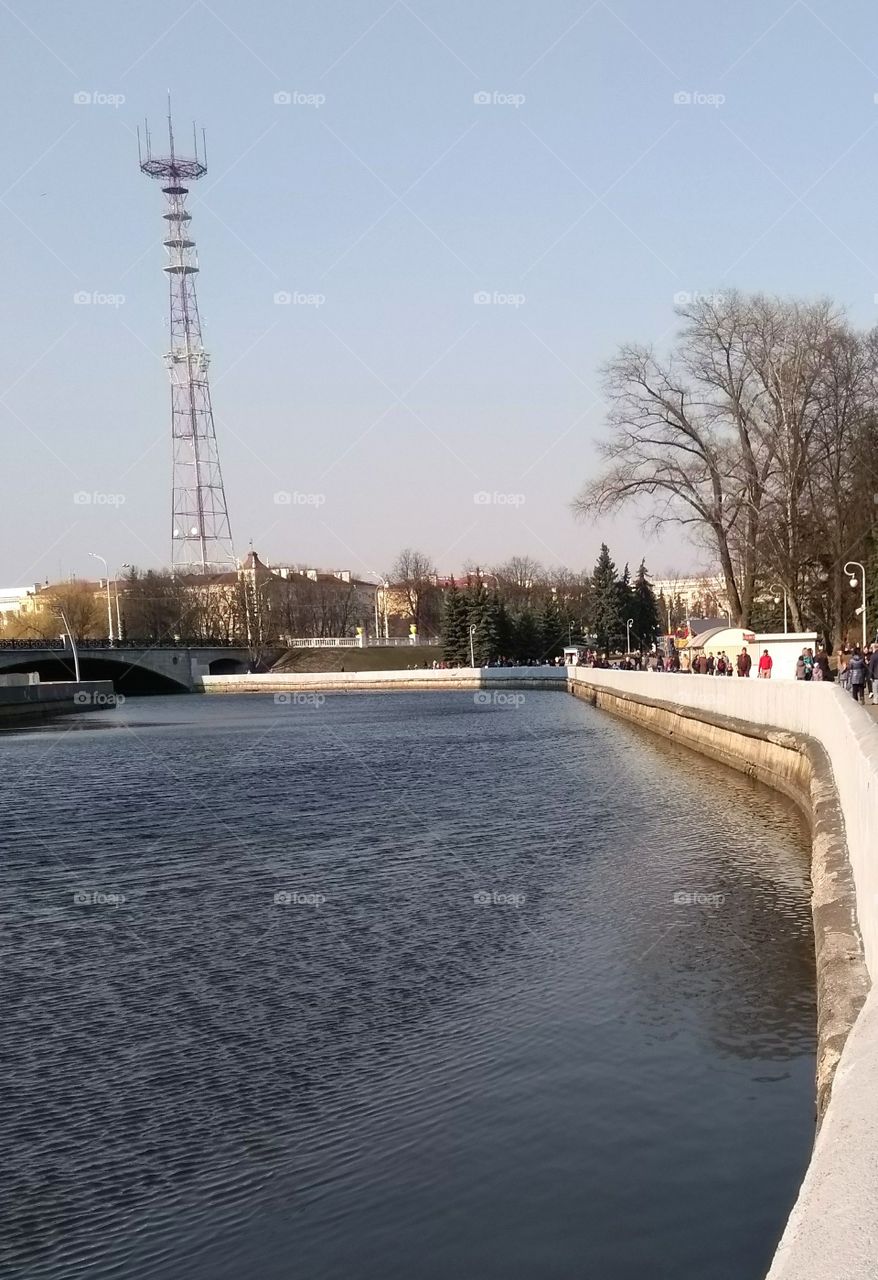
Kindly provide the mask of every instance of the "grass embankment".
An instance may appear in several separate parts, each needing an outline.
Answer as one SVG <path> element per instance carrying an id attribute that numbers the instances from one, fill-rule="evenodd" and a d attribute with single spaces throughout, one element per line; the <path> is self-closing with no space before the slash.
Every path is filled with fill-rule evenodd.
<path id="1" fill-rule="evenodd" d="M 432 667 L 433 662 L 441 660 L 441 646 L 420 645 L 414 646 L 351 648 L 299 648 L 288 650 L 274 665 L 273 670 L 302 672 L 377 671 Z"/>

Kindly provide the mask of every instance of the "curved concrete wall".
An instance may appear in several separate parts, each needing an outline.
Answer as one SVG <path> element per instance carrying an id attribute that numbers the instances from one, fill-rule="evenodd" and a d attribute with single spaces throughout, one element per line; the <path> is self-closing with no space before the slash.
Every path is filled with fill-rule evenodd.
<path id="1" fill-rule="evenodd" d="M 814 847 L 814 896 L 837 894 L 848 868 L 833 867 L 819 843 L 828 805 L 836 804 L 842 821 L 835 824 L 846 845 L 865 960 L 874 982 L 878 960 L 878 724 L 842 690 L 831 684 L 796 683 L 570 668 L 570 690 L 647 727 L 736 764 L 790 793 L 811 794 Z M 768 1280 L 874 1280 L 878 1273 L 878 986 L 872 987 L 845 1041 L 833 1078 L 831 1097 L 813 1149 L 811 1162 L 770 1270 Z M 849 938 L 832 939 L 830 927 L 829 947 L 836 975 L 840 977 L 837 1001 L 847 1001 L 858 980 L 845 984 L 842 969 L 845 949 L 855 965 Z M 807 792 L 803 772 L 793 757 L 807 755 L 815 743 L 819 753 L 812 758 Z M 821 786 L 820 760 L 830 765 L 829 787 Z M 830 1008 L 821 1016 L 845 1019 L 845 1012 Z M 832 984 L 819 993 L 822 1001 L 833 1001 Z M 817 935 L 819 970 L 821 940 Z"/>
<path id="2" fill-rule="evenodd" d="M 355 671 L 302 673 L 292 672 L 270 672 L 262 674 L 209 676 L 204 674 L 197 685 L 206 693 L 307 691 L 318 692 L 370 692 L 441 690 L 476 690 L 507 687 L 524 688 L 556 688 L 562 691 L 567 690 L 567 668 L 550 666 L 534 667 L 518 667 L 434 669 L 430 668 L 361 672 Z"/>

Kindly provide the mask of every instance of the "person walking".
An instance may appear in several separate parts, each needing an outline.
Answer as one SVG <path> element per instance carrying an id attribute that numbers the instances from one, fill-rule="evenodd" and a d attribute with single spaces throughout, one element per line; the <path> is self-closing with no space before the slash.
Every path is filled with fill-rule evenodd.
<path id="1" fill-rule="evenodd" d="M 752 660 L 747 650 L 747 646 L 744 646 L 736 659 L 737 675 L 742 678 L 749 678 L 750 672 L 752 665 Z"/>
<path id="2" fill-rule="evenodd" d="M 865 700 L 866 664 L 858 645 L 852 653 L 848 667 L 851 692 L 853 698 L 862 704 Z"/>
<path id="3" fill-rule="evenodd" d="M 795 675 L 795 680 L 805 680 L 805 652 L 804 648 L 796 660 Z"/>
<path id="4" fill-rule="evenodd" d="M 872 686 L 871 701 L 873 705 L 878 704 L 878 644 L 871 645 L 871 653 L 869 659 L 868 667 L 872 682 Z"/>
<path id="5" fill-rule="evenodd" d="M 833 678 L 829 662 L 828 656 L 824 648 L 821 647 L 815 657 L 812 679 L 821 679 L 825 682 L 831 682 Z M 816 673 L 820 670 L 820 676 Z"/>
<path id="6" fill-rule="evenodd" d="M 763 679 L 770 679 L 772 673 L 773 661 L 769 653 L 768 649 L 765 649 L 759 660 L 758 667 L 758 678 Z"/>

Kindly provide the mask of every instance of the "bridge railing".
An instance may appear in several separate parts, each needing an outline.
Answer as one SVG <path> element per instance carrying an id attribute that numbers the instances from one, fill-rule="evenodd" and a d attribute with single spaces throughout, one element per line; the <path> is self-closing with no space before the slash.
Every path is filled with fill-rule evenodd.
<path id="1" fill-rule="evenodd" d="M 223 649 L 240 649 L 244 647 L 237 641 L 224 639 L 220 640 L 209 639 L 196 641 L 158 642 L 145 639 L 134 639 L 116 640 L 111 644 L 108 639 L 79 639 L 76 646 L 80 651 L 125 650 L 176 650 L 192 648 Z M 70 652 L 69 643 L 62 639 L 5 639 L 0 639 L 0 650 L 13 650 Z"/>

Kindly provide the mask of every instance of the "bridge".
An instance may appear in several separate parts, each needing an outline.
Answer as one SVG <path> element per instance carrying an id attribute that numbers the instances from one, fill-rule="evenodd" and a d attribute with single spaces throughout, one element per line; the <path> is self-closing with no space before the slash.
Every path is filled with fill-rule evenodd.
<path id="1" fill-rule="evenodd" d="M 80 641 L 77 646 L 81 680 L 112 680 L 116 691 L 126 694 L 191 691 L 199 687 L 202 675 L 241 674 L 250 671 L 250 652 L 244 648 L 223 645 L 191 646 L 138 644 L 127 642 L 114 646 L 105 641 Z M 18 672 L 37 671 L 42 681 L 69 681 L 75 678 L 73 655 L 69 646 L 60 641 L 0 641 L 0 674 Z"/>

